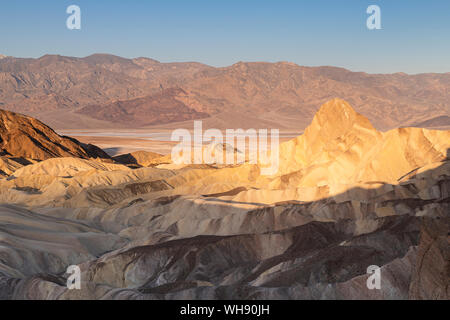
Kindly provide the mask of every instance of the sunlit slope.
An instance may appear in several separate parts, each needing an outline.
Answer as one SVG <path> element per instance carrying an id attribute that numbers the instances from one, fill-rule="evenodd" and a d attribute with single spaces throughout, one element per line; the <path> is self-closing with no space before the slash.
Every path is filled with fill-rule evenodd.
<path id="1" fill-rule="evenodd" d="M 361 182 L 379 181 L 394 183 L 410 171 L 431 163 L 440 161 L 446 158 L 447 151 L 450 147 L 450 131 L 436 131 L 417 128 L 406 128 L 396 129 L 386 132 L 380 132 L 375 129 L 366 118 L 354 111 L 348 103 L 339 99 L 335 99 L 323 105 L 304 134 L 280 146 L 280 188 L 293 185 L 285 182 L 295 180 L 296 185 L 309 187 L 334 184 L 349 184 Z"/>

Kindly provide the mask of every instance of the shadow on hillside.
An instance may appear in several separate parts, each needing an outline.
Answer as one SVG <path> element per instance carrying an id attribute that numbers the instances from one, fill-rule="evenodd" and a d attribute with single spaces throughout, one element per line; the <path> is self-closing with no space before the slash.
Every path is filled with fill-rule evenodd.
<path id="1" fill-rule="evenodd" d="M 128 290 L 145 298 L 198 299 L 407 299 L 436 298 L 447 299 L 445 273 L 448 264 L 444 246 L 434 244 L 447 237 L 450 211 L 450 173 L 447 169 L 450 159 L 450 148 L 441 165 L 425 172 L 411 171 L 398 185 L 386 184 L 377 189 L 352 188 L 341 194 L 312 202 L 284 201 L 270 205 L 229 201 L 219 197 L 236 195 L 248 189 L 239 188 L 223 193 L 204 195 L 199 212 L 193 211 L 193 200 L 175 196 L 152 200 L 153 206 L 140 215 L 151 215 L 154 208 L 172 205 L 175 201 L 188 202 L 177 206 L 187 212 L 167 212 L 147 220 L 136 217 L 127 221 L 122 229 L 143 227 L 154 232 L 147 235 L 158 238 L 157 244 L 133 247 L 108 254 L 108 258 L 92 263 L 89 281 L 95 282 L 96 274 L 104 282 L 116 283 L 114 279 L 137 276 L 146 280 Z M 369 290 L 366 285 L 368 267 L 373 265 L 381 267 L 382 283 L 381 290 Z M 179 214 L 179 219 L 163 231 L 159 227 L 169 214 Z M 142 205 L 142 201 L 137 201 L 140 188 L 135 188 L 134 200 L 122 208 Z M 127 266 L 127 272 L 112 267 L 117 261 L 117 255 Z M 253 209 L 243 208 L 239 205 L 258 206 Z M 108 273 L 111 269 L 118 270 L 113 274 Z M 425 192 L 423 185 L 429 183 Z M 436 184 L 430 183 L 435 178 Z"/>
<path id="2" fill-rule="evenodd" d="M 435 269 L 446 270 L 445 252 L 437 250 L 430 257 L 424 253 L 434 240 L 447 236 L 447 231 L 439 226 L 448 225 L 450 209 L 450 172 L 442 169 L 450 160 L 450 150 L 447 150 L 447 159 L 442 161 L 442 165 L 424 172 L 412 171 L 397 185 L 385 184 L 377 189 L 352 188 L 341 194 L 312 202 L 286 201 L 270 205 L 223 200 L 219 197 L 236 195 L 247 190 L 238 188 L 224 193 L 203 196 L 205 202 L 201 204 L 201 210 L 206 216 L 192 224 L 193 217 L 185 216 L 164 231 L 170 236 L 161 239 L 159 244 L 133 248 L 121 255 L 131 255 L 135 261 L 146 261 L 155 255 L 161 258 L 167 252 L 168 263 L 182 269 L 171 275 L 171 281 L 161 284 L 151 278 L 157 275 L 149 275 L 149 280 L 138 289 L 140 293 L 153 298 L 170 294 L 174 297 L 183 297 L 183 293 L 190 292 L 192 297 L 210 299 L 355 299 L 396 299 L 445 297 L 445 278 L 436 278 Z M 384 277 L 381 290 L 369 290 L 366 285 L 368 267 L 373 265 L 382 267 Z M 259 206 L 253 210 L 235 208 L 236 205 Z M 199 288 L 198 281 L 211 283 L 213 287 Z M 432 176 L 437 184 L 430 184 L 424 191 L 423 184 L 430 181 Z M 159 272 L 171 274 L 171 266 Z M 441 287 L 429 287 L 430 280 Z M 177 197 L 172 201 L 192 201 Z"/>
<path id="3" fill-rule="evenodd" d="M 104 148 L 103 151 L 111 157 L 117 156 L 120 151 L 121 151 L 121 148 L 116 147 L 112 147 L 110 148 Z"/>
<path id="4" fill-rule="evenodd" d="M 446 239 L 449 230 L 450 202 L 450 171 L 440 172 L 450 159 L 450 148 L 444 161 L 437 168 L 419 173 L 417 169 L 405 176 L 399 185 L 386 184 L 376 189 L 353 188 L 340 195 L 312 202 L 286 201 L 252 210 L 241 210 L 245 216 L 235 230 L 235 245 L 224 245 L 216 254 L 218 262 L 225 255 L 228 263 L 221 270 L 224 276 L 234 272 L 240 275 L 239 279 L 220 294 L 216 292 L 205 298 L 230 299 L 327 298 L 396 299 L 447 298 L 445 272 L 448 265 L 445 258 L 448 253 L 437 248 L 430 257 L 426 253 L 436 239 Z M 211 253 L 217 245 L 212 243 L 211 236 L 217 237 L 214 242 L 232 242 L 226 233 L 228 220 L 224 217 L 222 224 L 216 219 L 212 219 L 210 236 L 201 235 L 187 240 L 174 241 L 164 244 L 188 252 L 193 249 Z M 367 270 L 370 265 L 383 266 L 387 279 L 382 290 L 369 290 L 365 285 Z M 155 286 L 155 283 L 144 285 L 140 292 L 165 294 L 179 290 L 186 290 L 188 277 L 184 277 L 169 286 Z M 215 199 L 214 196 L 237 195 L 240 190 L 232 190 L 227 193 L 203 196 L 208 200 L 205 211 L 227 210 L 227 206 L 219 203 L 236 204 L 246 203 Z M 278 245 L 276 235 L 291 236 L 292 243 L 282 250 L 264 259 L 259 258 L 261 247 L 274 248 Z M 436 178 L 436 185 L 431 184 L 425 192 L 419 186 L 431 178 Z M 185 273 L 191 275 L 208 267 L 198 264 Z M 435 275 L 436 270 L 442 270 L 442 275 Z M 202 254 L 197 253 L 196 258 L 201 260 Z M 207 280 L 214 279 L 212 271 Z M 215 281 L 214 285 L 221 285 L 220 281 Z M 430 287 L 430 282 L 439 287 Z M 172 230 L 183 229 L 172 226 Z M 210 255 L 207 260 L 215 260 Z M 352 294 L 345 290 L 353 290 Z"/>

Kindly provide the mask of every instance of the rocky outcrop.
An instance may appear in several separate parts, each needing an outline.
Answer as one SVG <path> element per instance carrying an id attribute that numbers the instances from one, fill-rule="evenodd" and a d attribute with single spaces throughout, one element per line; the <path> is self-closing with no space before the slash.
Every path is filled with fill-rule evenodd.
<path id="1" fill-rule="evenodd" d="M 385 132 L 379 132 L 373 127 L 367 118 L 355 112 L 347 102 L 341 99 L 334 99 L 323 105 L 303 134 L 295 139 L 281 145 L 280 150 L 280 183 L 282 188 L 287 188 L 286 184 L 300 186 L 313 186 L 339 184 L 354 184 L 362 181 L 369 182 L 384 182 L 395 183 L 404 175 L 414 170 L 445 159 L 450 148 L 450 131 L 436 131 L 417 128 L 406 128 L 396 129 Z"/>
<path id="2" fill-rule="evenodd" d="M 37 120 L 33 118 L 4 110 L 0 110 L 0 154 L 4 156 L 15 157 L 36 160 L 44 160 L 56 157 L 74 157 L 87 159 L 90 158 L 100 158 L 109 159 L 109 156 L 100 149 L 94 146 L 82 144 L 71 138 L 60 136 L 49 127 Z"/>
<path id="3" fill-rule="evenodd" d="M 112 158 L 117 162 L 126 165 L 133 165 L 141 167 L 146 167 L 158 165 L 164 163 L 170 162 L 170 158 L 157 153 L 145 151 L 137 151 L 131 153 L 120 155 Z"/>
<path id="4" fill-rule="evenodd" d="M 417 259 L 412 278 L 410 293 L 410 299 L 423 299 L 428 300 L 433 299 L 450 300 L 450 240 L 449 236 L 450 230 L 450 219 L 448 215 L 444 217 L 432 218 L 424 218 L 421 229 L 420 240 L 418 248 Z M 450 206 L 448 206 L 449 211 L 450 213 Z"/>

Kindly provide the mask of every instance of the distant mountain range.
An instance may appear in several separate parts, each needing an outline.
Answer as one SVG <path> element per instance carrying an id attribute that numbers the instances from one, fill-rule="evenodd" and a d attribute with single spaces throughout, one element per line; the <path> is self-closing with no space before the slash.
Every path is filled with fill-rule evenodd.
<path id="1" fill-rule="evenodd" d="M 124 127 L 131 128 L 160 125 L 178 127 L 181 121 L 203 118 L 205 127 L 228 128 L 276 128 L 300 131 L 307 126 L 320 105 L 333 98 L 341 98 L 350 102 L 358 112 L 369 118 L 376 128 L 386 130 L 394 127 L 436 124 L 430 119 L 441 119 L 436 123 L 440 126 L 450 126 L 450 73 L 409 75 L 403 73 L 389 74 L 370 74 L 333 67 L 304 67 L 288 62 L 270 63 L 256 62 L 248 63 L 240 62 L 226 68 L 216 68 L 199 63 L 163 63 L 147 58 L 128 59 L 106 54 L 96 54 L 83 58 L 47 55 L 37 59 L 6 57 L 0 60 L 0 108 L 32 115 L 58 129 Z"/>

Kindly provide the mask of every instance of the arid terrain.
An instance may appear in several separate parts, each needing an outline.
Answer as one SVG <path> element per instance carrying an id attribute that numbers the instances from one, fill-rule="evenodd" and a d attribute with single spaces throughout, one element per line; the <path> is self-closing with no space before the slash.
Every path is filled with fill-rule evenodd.
<path id="1" fill-rule="evenodd" d="M 4 56 L 0 61 L 0 108 L 32 116 L 49 125 L 62 135 L 74 137 L 84 143 L 97 145 L 111 155 L 140 151 L 146 151 L 169 154 L 173 145 L 169 136 L 174 129 L 185 128 L 192 131 L 192 120 L 202 120 L 204 129 L 217 128 L 222 130 L 230 128 L 274 128 L 280 130 L 283 142 L 303 133 L 322 104 L 336 97 L 342 98 L 349 102 L 356 111 L 366 116 L 377 129 L 384 131 L 400 127 L 415 127 L 445 130 L 450 130 L 450 73 L 409 75 L 403 73 L 389 74 L 370 74 L 331 67 L 305 67 L 286 62 L 272 63 L 250 63 L 240 62 L 228 67 L 216 68 L 199 63 L 163 63 L 147 58 L 128 59 L 106 54 L 95 54 L 84 58 L 47 55 L 37 59 L 27 59 Z"/>
<path id="2" fill-rule="evenodd" d="M 346 100 L 360 113 L 366 116 L 379 131 L 402 127 L 413 126 L 446 129 L 450 129 L 450 73 L 408 75 L 403 73 L 387 74 L 370 74 L 333 67 L 305 67 L 287 62 L 272 63 L 258 62 L 250 63 L 240 62 L 228 67 L 217 68 L 198 63 L 163 63 L 147 58 L 128 59 L 105 54 L 96 54 L 83 58 L 47 55 L 37 59 L 27 59 L 11 57 L 0 58 L 0 108 L 33 116 L 57 130 L 80 129 L 134 129 L 141 127 L 157 130 L 183 128 L 191 124 L 185 120 L 204 119 L 204 126 L 210 128 L 275 128 L 285 131 L 301 133 L 309 124 L 320 106 L 331 99 L 338 97 Z"/>
<path id="3" fill-rule="evenodd" d="M 262 175 L 262 164 L 221 165 L 215 164 L 180 165 L 173 162 L 168 152 L 139 151 L 110 157 L 123 152 L 110 150 L 109 155 L 91 143 L 102 142 L 110 148 L 125 148 L 132 143 L 125 135 L 101 137 L 86 133 L 84 142 L 58 134 L 45 124 L 31 117 L 0 110 L 0 299 L 450 299 L 450 131 L 406 126 L 411 123 L 442 128 L 448 125 L 450 85 L 450 74 L 409 76 L 404 74 L 370 75 L 333 68 L 307 68 L 287 63 L 240 63 L 227 68 L 218 69 L 194 63 L 164 64 L 145 58 L 130 60 L 104 55 L 96 55 L 84 59 L 50 56 L 37 59 L 0 59 L 0 97 L 2 107 L 32 114 L 62 130 L 114 129 L 116 119 L 127 130 L 128 120 L 137 126 L 159 123 L 146 129 L 153 133 L 169 132 L 170 127 L 189 127 L 189 122 L 175 122 L 205 117 L 206 126 L 226 127 L 234 117 L 233 126 L 275 128 L 304 133 L 281 143 L 279 153 L 279 170 L 271 176 Z M 66 284 L 70 264 L 81 267 L 81 290 L 69 290 Z M 381 267 L 381 288 L 369 291 L 367 268 L 373 265 Z M 168 149 L 164 139 L 157 135 L 152 142 Z M 159 112 L 157 101 L 167 102 Z M 65 127 L 64 119 L 74 120 Z M 140 111 L 150 118 L 141 118 Z"/>

